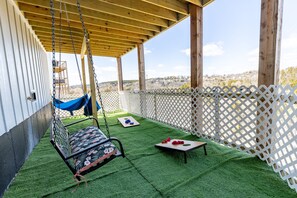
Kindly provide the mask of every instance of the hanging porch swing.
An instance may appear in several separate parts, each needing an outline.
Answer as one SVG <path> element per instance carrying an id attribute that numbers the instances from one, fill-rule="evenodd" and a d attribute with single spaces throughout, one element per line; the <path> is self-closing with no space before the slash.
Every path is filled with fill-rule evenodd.
<path id="1" fill-rule="evenodd" d="M 109 127 L 107 121 L 97 78 L 95 72 L 89 39 L 85 39 L 89 59 L 93 70 L 94 78 L 96 81 L 96 88 L 100 103 L 105 125 L 106 135 L 101 130 L 97 119 L 93 117 L 89 117 L 67 125 L 64 125 L 60 118 L 59 111 L 55 107 L 63 105 L 63 102 L 56 98 L 56 82 L 55 75 L 53 72 L 53 106 L 52 125 L 50 141 L 60 156 L 77 179 L 80 180 L 81 176 L 99 168 L 119 156 L 125 157 L 124 150 L 121 142 L 116 137 L 110 137 Z M 53 71 L 56 66 L 55 47 L 55 21 L 54 0 L 50 0 L 50 10 L 52 18 L 52 63 Z M 95 126 L 89 126 L 71 134 L 68 132 L 68 127 L 81 124 L 88 120 L 94 120 Z M 77 7 L 81 22 L 84 35 L 84 38 L 87 38 L 87 31 L 83 20 L 79 0 L 77 0 Z M 64 4 L 74 54 L 76 54 L 69 21 L 66 8 L 66 4 Z M 61 21 L 62 3 L 60 0 L 60 19 Z M 119 148 L 118 148 L 111 142 L 115 142 L 118 144 Z M 77 103 L 73 104 L 77 109 Z M 84 96 L 80 100 L 85 100 Z M 76 57 L 77 66 L 79 65 Z M 84 102 L 78 101 L 82 104 Z M 71 109 L 72 107 L 67 106 Z M 60 55 L 61 57 L 61 50 Z"/>

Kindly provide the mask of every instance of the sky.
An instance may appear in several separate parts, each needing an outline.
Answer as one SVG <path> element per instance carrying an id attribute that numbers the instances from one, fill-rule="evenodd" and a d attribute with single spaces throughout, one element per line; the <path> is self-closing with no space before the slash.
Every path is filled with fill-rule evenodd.
<path id="1" fill-rule="evenodd" d="M 260 30 L 260 0 L 216 0 L 203 9 L 203 75 L 218 75 L 240 73 L 247 71 L 258 69 L 259 36 Z M 144 43 L 145 65 L 146 78 L 150 78 L 170 76 L 190 76 L 190 30 L 189 17 L 175 26 Z M 297 66 L 297 25 L 296 21 L 297 17 L 297 0 L 284 0 L 283 19 L 281 50 L 281 60 L 280 67 L 283 69 L 292 66 Z M 115 58 L 99 57 L 94 57 L 94 63 L 97 76 L 99 82 L 103 82 L 117 80 L 117 64 Z M 123 79 L 126 80 L 138 79 L 138 72 L 137 51 L 134 49 L 122 57 Z M 80 84 L 79 77 L 75 60 L 74 55 L 66 54 L 62 54 L 62 59 L 67 61 L 70 85 L 75 85 Z M 49 61 L 52 54 L 48 53 Z"/>

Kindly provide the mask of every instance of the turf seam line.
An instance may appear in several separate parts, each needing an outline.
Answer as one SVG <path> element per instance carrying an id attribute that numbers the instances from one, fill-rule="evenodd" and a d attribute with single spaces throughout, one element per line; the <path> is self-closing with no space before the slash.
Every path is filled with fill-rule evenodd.
<path id="1" fill-rule="evenodd" d="M 156 188 L 158 187 L 156 187 L 142 174 L 134 164 L 128 157 L 125 157 L 132 166 L 133 167 L 134 167 L 136 171 L 140 174 L 141 178 L 142 176 L 144 180 L 145 178 L 145 181 L 147 181 L 163 198 L 163 193 L 158 189 Z"/>

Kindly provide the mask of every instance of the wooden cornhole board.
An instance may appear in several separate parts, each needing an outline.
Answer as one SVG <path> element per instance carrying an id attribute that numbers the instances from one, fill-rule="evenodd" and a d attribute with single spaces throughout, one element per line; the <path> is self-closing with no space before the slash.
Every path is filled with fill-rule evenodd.
<path id="1" fill-rule="evenodd" d="M 184 153 L 184 158 L 186 164 L 187 162 L 187 157 L 186 152 L 188 151 L 202 147 L 204 148 L 204 154 L 207 155 L 206 147 L 207 143 L 205 142 L 191 141 L 185 140 L 173 139 L 169 142 L 165 143 L 161 143 L 155 144 L 155 147 L 158 147 L 164 149 L 173 150 L 178 151 Z M 184 141 L 184 144 L 174 145 L 171 143 L 174 141 Z"/>
<path id="2" fill-rule="evenodd" d="M 124 117 L 118 118 L 118 120 L 122 125 L 123 127 L 128 128 L 126 127 L 131 127 L 141 125 L 131 116 L 126 116 L 128 117 Z M 129 123 L 126 124 L 125 121 L 129 119 L 129 120 L 135 124 L 132 125 Z"/>

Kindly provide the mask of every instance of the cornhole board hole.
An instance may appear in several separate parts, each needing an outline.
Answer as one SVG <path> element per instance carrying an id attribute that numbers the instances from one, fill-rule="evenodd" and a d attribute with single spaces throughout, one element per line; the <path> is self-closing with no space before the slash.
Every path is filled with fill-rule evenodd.
<path id="1" fill-rule="evenodd" d="M 124 117 L 118 118 L 118 120 L 122 125 L 123 127 L 128 128 L 126 127 L 131 127 L 140 125 L 139 122 L 138 122 L 131 116 L 126 116 L 128 117 Z"/>

